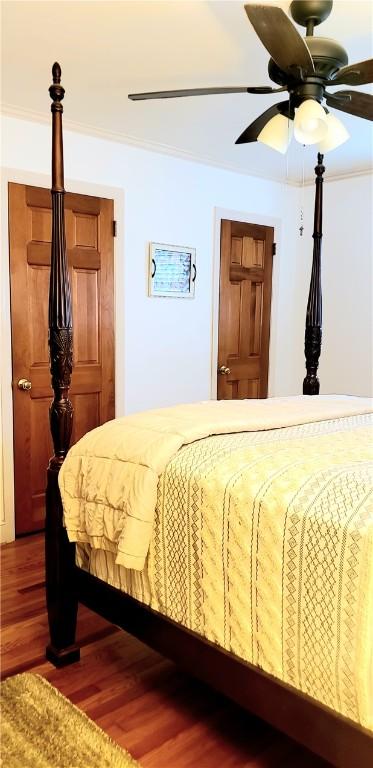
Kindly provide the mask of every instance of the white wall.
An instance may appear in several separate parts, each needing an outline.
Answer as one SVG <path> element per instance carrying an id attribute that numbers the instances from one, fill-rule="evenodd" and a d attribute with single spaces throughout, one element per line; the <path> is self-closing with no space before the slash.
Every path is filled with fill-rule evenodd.
<path id="1" fill-rule="evenodd" d="M 117 273 L 124 269 L 124 290 L 120 299 L 124 307 L 124 329 L 117 329 L 118 345 L 124 345 L 125 394 L 121 410 L 128 412 L 160 405 L 209 398 L 211 390 L 211 357 L 212 275 L 214 244 L 214 212 L 216 207 L 247 213 L 249 220 L 268 217 L 282 226 L 286 247 L 279 246 L 275 267 L 275 290 L 281 279 L 278 265 L 292 257 L 289 218 L 296 189 L 279 184 L 111 142 L 65 131 L 65 171 L 67 187 L 76 189 L 80 180 L 86 191 L 88 183 L 104 187 L 116 187 L 124 193 L 125 205 L 124 220 L 118 222 Z M 195 299 L 191 301 L 147 297 L 147 247 L 150 240 L 196 247 L 198 273 Z M 2 164 L 12 169 L 45 174 L 47 186 L 50 172 L 50 126 L 9 118 L 4 118 Z M 273 369 L 271 365 L 271 381 L 288 386 L 288 376 Z M 282 311 L 275 319 L 276 334 L 280 325 L 285 327 L 287 320 Z"/>
<path id="2" fill-rule="evenodd" d="M 323 339 L 319 375 L 322 393 L 346 393 L 364 396 L 373 396 L 373 193 L 372 178 L 370 174 L 339 180 L 327 180 L 327 155 L 324 160 L 326 169 L 323 193 L 322 285 L 323 295 Z M 303 311 L 307 299 L 308 285 L 312 256 L 312 247 L 310 243 L 313 227 L 313 214 L 314 186 L 305 189 L 305 231 L 302 244 L 303 248 L 298 270 L 299 299 L 297 309 L 298 315 Z"/>
<path id="3" fill-rule="evenodd" d="M 269 384 L 270 394 L 278 394 L 299 391 L 292 341 L 291 319 L 293 314 L 295 246 L 291 221 L 297 189 L 284 185 L 102 139 L 65 131 L 64 142 L 66 188 L 83 193 L 114 197 L 118 230 L 115 252 L 116 290 L 116 387 L 117 415 L 153 407 L 210 398 L 215 386 L 216 356 L 212 325 L 216 315 L 218 282 L 213 277 L 218 247 L 216 228 L 220 210 L 252 222 L 267 223 L 274 226 L 278 249 L 274 264 Z M 7 224 L 7 180 L 50 187 L 51 126 L 3 116 L 2 125 L 2 255 L 4 306 L 2 329 L 4 340 L 1 373 L 3 393 L 4 433 L 4 477 L 10 506 L 12 502 L 11 365 L 10 356 L 9 293 Z M 197 249 L 197 278 L 195 300 L 185 300 L 147 297 L 147 269 L 148 245 L 150 241 L 193 246 Z M 280 360 L 279 349 L 284 339 L 286 346 Z"/>
<path id="4" fill-rule="evenodd" d="M 305 190 L 306 208 L 312 219 L 303 239 L 298 238 L 300 189 L 98 138 L 65 131 L 65 167 L 66 187 L 72 191 L 114 197 L 118 231 L 115 247 L 116 325 L 116 401 L 117 415 L 153 407 L 214 397 L 216 378 L 216 334 L 219 246 L 219 221 L 222 215 L 274 226 L 278 249 L 274 261 L 269 376 L 269 392 L 273 395 L 300 393 L 304 374 L 304 321 L 312 252 L 313 187 Z M 322 391 L 367 392 L 370 364 L 366 355 L 368 341 L 367 316 L 372 300 L 368 293 L 371 216 L 368 191 L 370 181 L 358 178 L 350 181 L 325 184 L 324 292 L 325 320 L 323 359 L 321 369 Z M 4 116 L 2 124 L 2 161 L 3 171 L 1 217 L 2 229 L 1 256 L 3 309 L 1 316 L 2 353 L 0 374 L 2 394 L 4 500 L 6 524 L 0 527 L 11 539 L 13 522 L 12 414 L 7 219 L 7 180 L 50 187 L 51 130 L 49 126 Z M 195 246 L 197 250 L 197 279 L 195 300 L 148 298 L 147 293 L 147 250 L 149 241 Z M 352 349 L 352 366 L 356 373 L 357 383 L 351 375 L 340 384 L 346 360 L 341 345 L 341 328 Z M 345 322 L 342 317 L 343 297 L 347 297 L 353 309 Z M 354 213 L 354 235 L 349 234 L 352 209 Z"/>

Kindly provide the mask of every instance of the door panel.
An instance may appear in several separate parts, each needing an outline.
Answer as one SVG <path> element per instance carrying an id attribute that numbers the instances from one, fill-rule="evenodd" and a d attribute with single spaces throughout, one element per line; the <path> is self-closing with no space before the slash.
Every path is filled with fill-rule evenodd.
<path id="1" fill-rule="evenodd" d="M 71 444 L 75 443 L 83 435 L 100 424 L 100 395 L 98 391 L 97 393 L 72 394 L 71 399 L 74 410 L 74 414 L 72 435 Z"/>
<path id="2" fill-rule="evenodd" d="M 267 396 L 270 317 L 272 273 L 273 228 L 226 220 L 222 220 L 221 236 L 220 289 L 219 316 L 218 366 L 218 399 L 262 398 Z"/>
<path id="3" fill-rule="evenodd" d="M 100 291 L 98 270 L 79 269 L 73 268 L 72 273 L 72 286 L 74 329 L 73 349 L 75 365 L 87 363 L 98 363 L 99 359 L 100 337 L 99 330 L 99 299 Z"/>
<path id="4" fill-rule="evenodd" d="M 10 183 L 9 188 L 9 213 L 12 335 L 15 479 L 16 527 L 17 535 L 44 527 L 44 493 L 48 460 L 53 452 L 49 429 L 48 411 L 52 396 L 49 367 L 48 334 L 48 304 L 51 238 L 51 196 L 49 190 Z M 109 200 L 67 193 L 65 199 L 66 246 L 72 293 L 74 344 L 74 363 L 70 394 L 74 409 L 73 443 L 79 439 L 85 432 L 114 417 L 114 306 L 113 283 L 113 239 L 112 234 L 113 202 Z M 29 392 L 18 389 L 17 382 L 22 378 L 29 380 L 33 386 Z"/>

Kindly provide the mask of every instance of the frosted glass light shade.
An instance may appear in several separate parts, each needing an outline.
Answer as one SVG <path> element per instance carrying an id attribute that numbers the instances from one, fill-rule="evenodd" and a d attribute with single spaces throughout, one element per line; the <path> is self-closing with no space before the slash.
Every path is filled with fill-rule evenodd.
<path id="1" fill-rule="evenodd" d="M 267 123 L 257 137 L 257 141 L 267 145 L 283 154 L 285 154 L 291 141 L 293 130 L 292 122 L 282 114 L 277 114 Z"/>
<path id="2" fill-rule="evenodd" d="M 349 139 L 350 135 L 342 122 L 336 117 L 330 113 L 326 115 L 327 127 L 327 132 L 325 138 L 320 143 L 318 148 L 321 153 L 325 153 L 336 148 Z"/>
<path id="3" fill-rule="evenodd" d="M 327 116 L 322 106 L 316 100 L 308 99 L 302 103 L 296 111 L 294 122 L 294 135 L 296 140 L 300 143 L 307 145 L 315 144 L 321 141 L 325 138 L 327 131 Z"/>

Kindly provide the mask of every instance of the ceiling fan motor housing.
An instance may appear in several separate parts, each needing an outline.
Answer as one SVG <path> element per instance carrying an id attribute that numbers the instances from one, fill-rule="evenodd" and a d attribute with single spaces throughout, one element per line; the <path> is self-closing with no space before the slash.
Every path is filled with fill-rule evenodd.
<path id="1" fill-rule="evenodd" d="M 309 98 L 313 98 L 321 102 L 323 98 L 325 85 L 337 72 L 340 68 L 348 64 L 348 54 L 340 43 L 330 38 L 306 36 L 305 40 L 310 51 L 314 64 L 315 71 L 310 75 L 305 74 L 298 70 L 294 69 L 294 76 L 281 70 L 271 57 L 268 67 L 269 78 L 281 86 L 287 86 L 289 93 L 294 94 L 298 103 Z"/>
<path id="2" fill-rule="evenodd" d="M 348 56 L 346 51 L 340 43 L 330 38 L 306 36 L 305 40 L 310 51 L 315 67 L 315 74 L 320 77 L 327 79 L 331 78 L 336 72 L 340 68 L 348 64 Z"/>
<path id="3" fill-rule="evenodd" d="M 297 106 L 306 99 L 315 99 L 321 103 L 324 97 L 325 85 L 330 81 L 340 68 L 348 64 L 348 54 L 340 43 L 330 38 L 313 36 L 313 28 L 323 22 L 330 14 L 333 4 L 332 0 L 293 0 L 290 6 L 290 12 L 295 22 L 307 28 L 307 34 L 304 38 L 311 54 L 314 66 L 314 72 L 310 73 L 305 72 L 295 64 L 293 68 L 285 73 L 271 57 L 268 66 L 269 77 L 276 83 L 287 88 L 291 96 L 293 106 Z"/>

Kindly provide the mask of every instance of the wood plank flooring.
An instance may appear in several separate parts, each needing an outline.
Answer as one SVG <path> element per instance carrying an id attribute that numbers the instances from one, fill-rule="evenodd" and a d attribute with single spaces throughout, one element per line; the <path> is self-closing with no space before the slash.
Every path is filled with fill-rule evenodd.
<path id="1" fill-rule="evenodd" d="M 1 612 L 2 618 L 1 641 L 1 668 L 3 677 L 24 671 L 36 672 L 44 676 L 66 696 L 83 710 L 115 740 L 139 760 L 143 768 L 326 768 L 327 764 L 269 726 L 239 708 L 222 696 L 178 670 L 176 666 L 135 639 L 81 606 L 78 621 L 78 640 L 81 645 L 81 661 L 62 670 L 57 670 L 43 658 L 48 638 L 44 591 L 44 563 L 43 538 L 40 533 L 1 547 Z"/>

